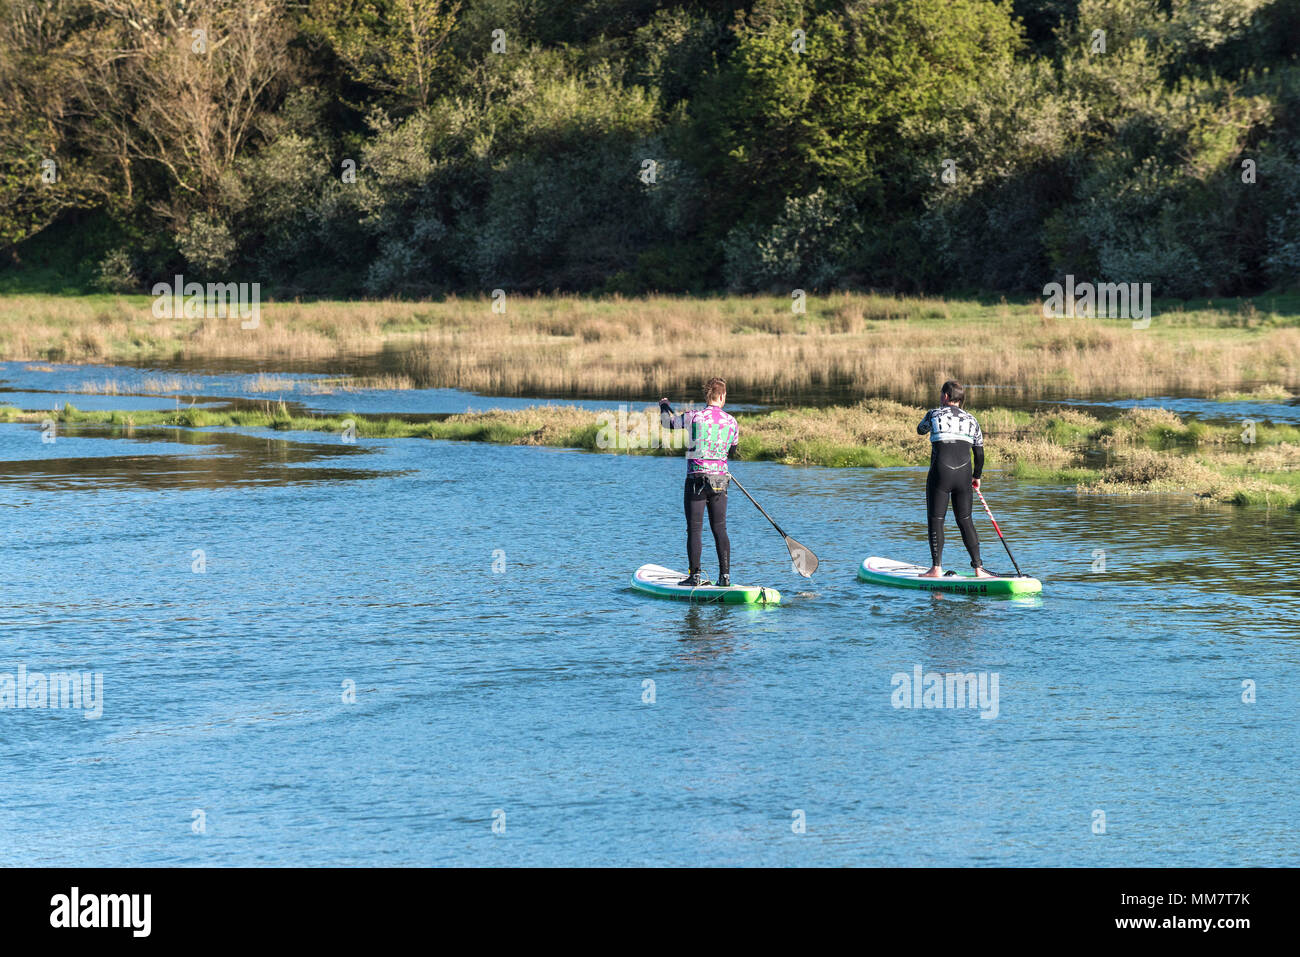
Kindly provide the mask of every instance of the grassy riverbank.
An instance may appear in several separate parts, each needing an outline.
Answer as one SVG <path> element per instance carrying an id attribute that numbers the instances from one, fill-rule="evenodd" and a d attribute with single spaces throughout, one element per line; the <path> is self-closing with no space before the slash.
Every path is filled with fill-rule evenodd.
<path id="1" fill-rule="evenodd" d="M 146 364 L 161 361 L 315 363 L 323 369 L 340 360 L 384 356 L 394 381 L 416 387 L 453 387 L 494 395 L 549 394 L 643 396 L 647 390 L 692 398 L 705 378 L 722 373 L 737 395 L 779 399 L 829 389 L 851 397 L 928 397 L 938 382 L 949 376 L 1011 395 L 1158 394 L 1176 392 L 1249 391 L 1262 382 L 1300 392 L 1300 297 L 1158 303 L 1149 328 L 1136 329 L 1126 320 L 1042 317 L 1039 298 L 1015 302 L 839 294 L 808 298 L 805 314 L 792 313 L 790 298 L 773 296 L 600 298 L 566 296 L 510 297 L 499 314 L 488 298 L 422 301 L 264 303 L 257 328 L 243 330 L 239 319 L 154 318 L 149 296 L 0 296 L 0 359 Z"/>
<path id="2" fill-rule="evenodd" d="M 1219 502 L 1300 509 L 1300 427 L 1257 425 L 1252 442 L 1245 442 L 1240 428 L 1185 421 L 1167 410 L 1135 408 L 1105 422 L 1077 409 L 1028 412 L 995 408 L 978 411 L 987 439 L 987 468 L 1005 470 L 1016 477 L 1074 483 L 1082 494 L 1184 494 Z M 547 406 L 452 415 L 440 420 L 416 422 L 391 417 L 291 415 L 284 404 L 266 403 L 259 408 L 213 410 L 190 407 L 169 411 L 82 411 L 69 404 L 57 412 L 23 412 L 13 408 L 0 408 L 0 420 L 33 422 L 54 418 L 63 429 L 101 425 L 128 434 L 138 428 L 173 426 L 192 428 L 240 427 L 342 434 L 352 428 L 359 437 L 411 437 L 574 448 L 603 453 L 682 455 L 673 433 L 660 431 L 655 407 L 601 413 L 571 406 Z M 741 459 L 833 467 L 919 466 L 928 462 L 928 443 L 914 431 L 922 409 L 874 398 L 852 406 L 795 409 L 737 416 L 742 429 Z"/>

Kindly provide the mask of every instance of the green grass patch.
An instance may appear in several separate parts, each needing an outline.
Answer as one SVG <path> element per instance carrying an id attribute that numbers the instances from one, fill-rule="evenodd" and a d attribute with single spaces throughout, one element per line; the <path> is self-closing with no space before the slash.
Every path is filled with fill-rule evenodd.
<path id="1" fill-rule="evenodd" d="M 849 446 L 820 442 L 796 442 L 787 445 L 767 446 L 760 443 L 744 459 L 770 461 L 792 465 L 814 465 L 830 467 L 858 467 L 873 468 L 911 465 L 906 458 L 884 449 L 867 446 Z"/>

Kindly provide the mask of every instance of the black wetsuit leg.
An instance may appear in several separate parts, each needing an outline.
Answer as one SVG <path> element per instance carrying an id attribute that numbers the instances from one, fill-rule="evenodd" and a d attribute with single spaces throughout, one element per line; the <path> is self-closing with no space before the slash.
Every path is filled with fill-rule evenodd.
<path id="1" fill-rule="evenodd" d="M 926 502 L 928 526 L 928 537 L 933 567 L 940 567 L 944 545 L 944 526 L 949 503 L 950 492 L 942 487 L 941 477 L 932 465 L 926 481 Z"/>
<path id="2" fill-rule="evenodd" d="M 700 568 L 702 545 L 702 526 L 706 501 L 701 484 L 694 476 L 687 475 L 684 492 L 684 508 L 687 526 L 688 575 L 697 573 Z"/>
<path id="3" fill-rule="evenodd" d="M 729 575 L 730 555 L 730 544 L 726 526 L 727 492 L 725 485 L 720 491 L 710 487 L 707 508 L 719 566 L 719 579 Z"/>
<path id="4" fill-rule="evenodd" d="M 971 564 L 974 569 L 982 567 L 979 542 L 972 515 L 974 494 L 968 469 L 963 487 L 952 490 L 952 507 L 967 551 L 971 558 Z"/>
<path id="5" fill-rule="evenodd" d="M 707 509 L 712 534 L 714 538 L 719 565 L 719 577 L 729 574 L 730 544 L 726 526 L 727 493 L 725 484 L 719 492 L 707 477 L 697 473 L 687 476 L 684 492 L 684 504 L 687 526 L 688 574 L 700 571 L 703 518 Z"/>
<path id="6" fill-rule="evenodd" d="M 978 537 L 972 518 L 973 499 L 971 453 L 969 444 L 960 442 L 932 442 L 932 458 L 926 486 L 927 514 L 930 549 L 933 566 L 940 566 L 944 542 L 944 525 L 950 499 L 973 568 L 982 567 Z"/>

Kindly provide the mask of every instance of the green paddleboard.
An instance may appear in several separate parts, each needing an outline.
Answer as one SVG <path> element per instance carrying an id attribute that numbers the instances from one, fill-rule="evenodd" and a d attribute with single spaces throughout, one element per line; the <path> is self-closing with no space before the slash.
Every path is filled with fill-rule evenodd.
<path id="1" fill-rule="evenodd" d="M 879 557 L 867 557 L 858 569 L 858 578 L 864 581 L 897 587 L 975 595 L 1026 595 L 1040 593 L 1043 587 L 1038 579 L 1027 577 L 1007 577 L 977 578 L 972 574 L 947 574 L 939 578 L 921 578 L 927 568 Z"/>
<path id="2" fill-rule="evenodd" d="M 702 603 L 779 605 L 780 593 L 774 588 L 735 585 L 724 587 L 710 585 L 691 587 L 678 585 L 688 575 L 653 564 L 640 566 L 632 577 L 631 584 L 634 589 L 651 595 Z"/>

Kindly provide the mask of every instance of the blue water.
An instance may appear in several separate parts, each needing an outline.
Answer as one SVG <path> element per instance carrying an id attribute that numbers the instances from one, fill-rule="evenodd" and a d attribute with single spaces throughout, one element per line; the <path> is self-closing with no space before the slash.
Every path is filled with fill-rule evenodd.
<path id="1" fill-rule="evenodd" d="M 57 392 L 34 392 L 0 389 L 0 404 L 28 411 L 62 410 L 68 402 L 78 409 L 87 411 L 124 410 L 149 410 L 166 411 L 183 407 L 175 396 L 134 396 L 91 394 L 69 394 Z M 219 401 L 194 402 L 197 408 L 213 408 L 226 404 Z M 183 406 L 188 409 L 190 402 L 186 401 Z"/>
<path id="2" fill-rule="evenodd" d="M 1084 407 L 1093 413 L 1104 417 L 1115 412 L 1137 407 L 1164 409 L 1175 413 L 1185 419 L 1196 419 L 1220 423 L 1252 420 L 1258 423 L 1300 424 L 1300 401 L 1294 398 L 1288 401 L 1246 400 L 1222 400 L 1184 396 L 1159 396 L 1153 397 L 1104 400 L 1064 400 L 1060 404 Z"/>
<path id="3" fill-rule="evenodd" d="M 33 425 L 0 424 L 0 551 L 8 600 L 0 622 L 0 672 L 89 670 L 103 673 L 103 717 L 90 721 L 74 710 L 0 710 L 0 753 L 9 775 L 0 813 L 0 864 L 99 865 L 375 864 L 1012 865 L 1295 865 L 1296 751 L 1300 704 L 1300 587 L 1291 575 L 1300 529 L 1292 516 L 1158 499 L 1083 499 L 1067 488 L 988 479 L 985 489 L 1023 568 L 1045 580 L 1042 599 L 1023 603 L 888 590 L 855 582 L 856 565 L 869 553 L 923 561 L 923 469 L 831 470 L 739 462 L 735 471 L 769 511 L 823 560 L 811 583 L 792 574 L 782 541 L 740 495 L 730 505 L 736 580 L 780 587 L 782 608 L 695 607 L 638 595 L 624 584 L 641 562 L 682 566 L 681 461 L 520 447 L 263 432 L 140 430 L 129 440 L 87 430 L 44 443 Z M 998 716 L 983 720 L 978 709 L 895 709 L 892 676 L 923 671 L 998 673 Z M 988 565 L 1003 572 L 1009 564 L 981 516 Z M 950 523 L 949 565 L 959 565 L 960 541 Z M 1242 703 L 1244 679 L 1255 681 L 1257 702 Z"/>

